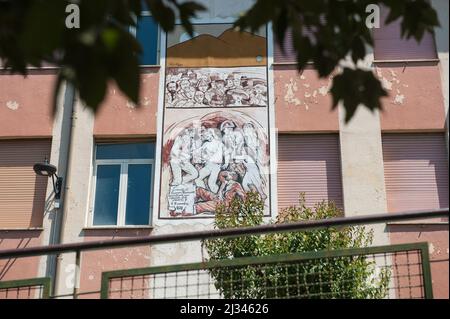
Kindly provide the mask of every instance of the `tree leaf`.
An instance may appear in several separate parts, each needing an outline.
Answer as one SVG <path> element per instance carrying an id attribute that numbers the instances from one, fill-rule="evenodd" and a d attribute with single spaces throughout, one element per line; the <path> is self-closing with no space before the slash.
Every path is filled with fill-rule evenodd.
<path id="1" fill-rule="evenodd" d="M 388 95 L 386 91 L 383 88 L 380 81 L 375 77 L 372 71 L 368 71 L 357 69 L 344 68 L 344 70 L 333 78 L 333 84 L 330 90 L 333 98 L 333 110 L 342 102 L 345 112 L 345 121 L 347 122 L 352 118 L 358 107 L 363 105 L 372 110 L 381 109 L 381 105 L 380 98 Z"/>

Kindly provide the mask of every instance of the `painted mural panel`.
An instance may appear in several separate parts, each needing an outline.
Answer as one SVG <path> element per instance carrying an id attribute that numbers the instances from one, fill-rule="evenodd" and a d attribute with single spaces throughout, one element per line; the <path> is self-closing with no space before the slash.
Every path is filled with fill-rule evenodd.
<path id="1" fill-rule="evenodd" d="M 212 107 L 233 107 L 258 106 L 267 107 L 267 93 L 266 68 L 262 67 L 250 67 L 248 68 L 196 68 L 192 69 L 172 68 L 167 71 L 166 84 L 166 108 L 189 108 Z"/>
<path id="2" fill-rule="evenodd" d="M 177 27 L 167 37 L 166 67 L 170 68 L 175 67 L 207 68 L 212 67 L 234 67 L 267 66 L 266 27 L 255 34 L 247 32 L 238 32 L 234 30 L 232 24 L 199 24 L 195 26 L 194 36 L 191 39 L 181 26 Z"/>
<path id="3" fill-rule="evenodd" d="M 231 24 L 202 24 L 195 27 L 194 37 L 190 38 L 180 27 L 167 36 L 165 90 L 161 160 L 160 207 L 160 219 L 214 217 L 217 205 L 230 203 L 234 198 L 243 199 L 249 191 L 257 192 L 266 203 L 266 215 L 270 213 L 270 171 L 269 115 L 268 108 L 266 30 L 253 34 L 247 32 L 241 33 L 234 31 Z"/>

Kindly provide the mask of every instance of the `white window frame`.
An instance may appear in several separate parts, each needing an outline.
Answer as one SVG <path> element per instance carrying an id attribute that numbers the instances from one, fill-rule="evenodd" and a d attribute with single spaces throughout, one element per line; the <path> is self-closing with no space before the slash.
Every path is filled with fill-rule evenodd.
<path id="1" fill-rule="evenodd" d="M 160 60 L 161 40 L 161 30 L 158 24 L 157 38 L 156 55 L 157 60 L 155 65 L 141 64 L 138 65 L 143 67 L 148 66 L 160 66 Z M 129 31 L 136 39 L 137 33 L 136 27 L 131 26 L 129 27 Z M 139 17 L 146 16 L 152 16 L 151 12 L 146 10 L 142 11 Z M 134 16 L 134 20 L 136 24 L 137 22 L 138 17 Z"/>
<path id="2" fill-rule="evenodd" d="M 152 223 L 153 198 L 155 162 L 155 159 L 112 159 L 100 160 L 94 159 L 94 167 L 92 181 L 92 190 L 89 213 L 89 223 L 88 227 L 97 228 L 134 228 L 151 227 Z M 149 220 L 148 224 L 140 225 L 125 225 L 126 215 L 126 208 L 128 180 L 128 166 L 134 164 L 138 164 L 151 165 L 150 191 L 149 198 Z M 97 183 L 97 169 L 99 165 L 120 165 L 119 193 L 118 200 L 117 221 L 115 225 L 94 225 L 95 204 Z M 96 144 L 95 153 L 96 155 L 97 146 Z"/>

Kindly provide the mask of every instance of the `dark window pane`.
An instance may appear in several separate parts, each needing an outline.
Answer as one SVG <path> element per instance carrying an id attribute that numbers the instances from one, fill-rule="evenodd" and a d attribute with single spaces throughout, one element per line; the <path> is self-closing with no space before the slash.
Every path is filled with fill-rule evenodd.
<path id="1" fill-rule="evenodd" d="M 121 165 L 99 165 L 97 168 L 97 177 L 94 210 L 94 218 L 93 225 L 116 225 L 117 223 L 118 199 L 119 195 L 120 175 Z"/>
<path id="2" fill-rule="evenodd" d="M 155 143 L 128 143 L 126 144 L 97 144 L 96 159 L 100 160 L 101 159 L 150 159 L 154 158 L 155 152 Z"/>
<path id="3" fill-rule="evenodd" d="M 125 225 L 149 225 L 149 216 L 151 188 L 151 165 L 144 164 L 128 165 L 128 180 Z"/>
<path id="4" fill-rule="evenodd" d="M 140 57 L 140 65 L 156 65 L 157 63 L 158 30 L 158 26 L 154 20 L 152 16 L 141 16 L 138 20 L 136 31 L 136 37 L 142 48 L 142 53 Z"/>

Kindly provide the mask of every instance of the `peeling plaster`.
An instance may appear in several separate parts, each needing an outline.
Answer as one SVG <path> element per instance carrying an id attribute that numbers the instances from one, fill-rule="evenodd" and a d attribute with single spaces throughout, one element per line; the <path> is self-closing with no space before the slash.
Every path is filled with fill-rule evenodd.
<path id="1" fill-rule="evenodd" d="M 129 109 L 135 109 L 136 107 L 136 105 L 130 101 L 128 101 L 127 100 L 126 105 Z"/>
<path id="2" fill-rule="evenodd" d="M 145 106 L 151 105 L 150 104 L 150 99 L 148 97 L 144 97 L 143 100 L 142 104 Z"/>
<path id="3" fill-rule="evenodd" d="M 314 88 L 310 83 L 302 83 L 301 85 L 305 88 L 303 94 L 303 99 L 299 99 L 298 96 L 299 90 L 297 81 L 290 77 L 289 83 L 285 84 L 286 92 L 285 91 L 284 101 L 289 104 L 292 104 L 296 106 L 304 106 L 306 110 L 309 110 L 311 104 L 319 104 L 318 98 L 319 94 L 322 96 L 326 96 L 329 92 L 331 85 L 331 77 L 329 80 L 327 85 L 323 85 L 319 87 Z M 307 81 L 307 77 L 305 75 L 301 75 L 300 78 L 303 81 Z"/>
<path id="4" fill-rule="evenodd" d="M 286 93 L 284 97 L 284 99 L 287 103 L 291 104 L 295 104 L 296 106 L 301 105 L 301 101 L 297 98 L 295 96 L 295 92 L 299 91 L 298 90 L 297 83 L 291 78 L 289 83 L 287 84 L 285 84 L 286 89 Z"/>
<path id="5" fill-rule="evenodd" d="M 390 102 L 395 105 L 402 105 L 405 103 L 406 97 L 402 92 L 401 88 L 406 88 L 409 86 L 406 84 L 402 84 L 397 74 L 394 70 L 390 69 L 387 71 L 389 75 L 385 76 L 382 70 L 377 68 L 376 73 L 381 82 L 384 89 L 388 91 L 394 91 L 397 93 Z"/>
<path id="6" fill-rule="evenodd" d="M 318 90 L 321 95 L 324 96 L 328 94 L 329 88 L 327 86 L 323 86 L 318 89 L 320 90 Z"/>
<path id="7" fill-rule="evenodd" d="M 398 94 L 395 96 L 394 103 L 394 104 L 401 105 L 405 104 L 404 103 L 405 97 L 403 94 Z"/>
<path id="8" fill-rule="evenodd" d="M 393 83 L 386 78 L 384 77 L 382 77 L 382 84 L 383 88 L 390 91 L 391 89 L 392 91 L 392 87 Z"/>
<path id="9" fill-rule="evenodd" d="M 14 111 L 18 109 L 19 107 L 19 103 L 16 101 L 7 101 L 6 103 L 6 107 L 9 108 L 9 109 Z"/>

